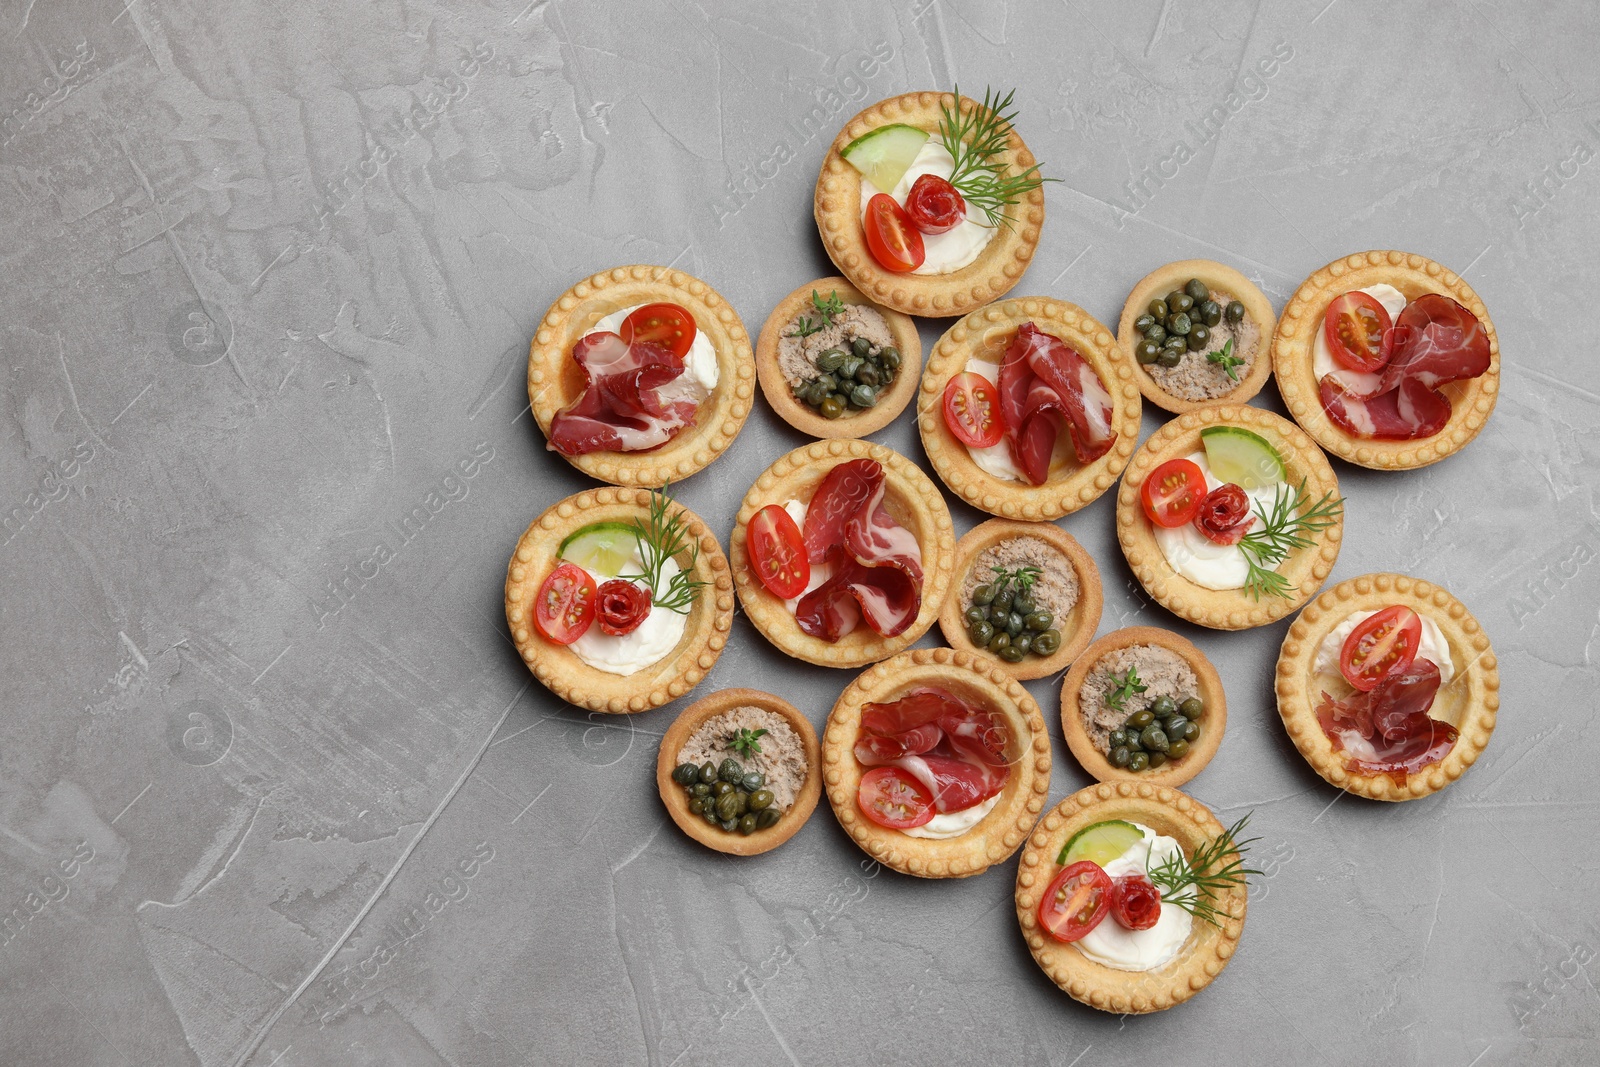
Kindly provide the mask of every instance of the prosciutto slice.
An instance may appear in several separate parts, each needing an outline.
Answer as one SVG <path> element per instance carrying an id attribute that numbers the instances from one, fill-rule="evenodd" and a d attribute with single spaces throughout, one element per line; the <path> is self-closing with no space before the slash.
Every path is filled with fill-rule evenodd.
<path id="1" fill-rule="evenodd" d="M 1064 425 L 1079 463 L 1086 464 L 1108 453 L 1114 441 L 1111 398 L 1094 370 L 1077 352 L 1030 322 L 1019 328 L 1006 350 L 997 381 L 1001 408 L 1014 461 L 1032 485 L 1041 485 L 1048 479 L 1050 462 L 1060 430 Z"/>
<path id="2" fill-rule="evenodd" d="M 920 611 L 922 578 L 920 547 L 913 533 L 903 527 L 883 507 L 886 484 L 881 464 L 869 458 L 841 462 L 825 475 L 808 506 L 802 534 L 809 561 L 827 567 L 828 579 L 799 599 L 795 614 L 802 632 L 831 642 L 839 640 L 863 621 L 881 636 L 896 636 L 908 629 Z"/>
<path id="3" fill-rule="evenodd" d="M 868 703 L 863 710 L 860 735 L 855 747 L 856 758 L 865 766 L 895 766 L 918 780 L 932 793 L 937 813 L 962 811 L 1001 792 L 1010 776 L 1004 754 L 1007 732 L 1002 721 L 989 710 L 978 708 L 939 688 L 920 688 L 891 703 Z"/>
<path id="4" fill-rule="evenodd" d="M 1324 693 L 1316 712 L 1319 722 L 1336 749 L 1349 753 L 1348 769 L 1353 773 L 1390 775 L 1397 784 L 1404 784 L 1408 775 L 1440 761 L 1450 752 L 1459 734 L 1455 727 L 1427 715 L 1441 684 L 1439 669 L 1432 661 L 1418 658 L 1407 670 L 1385 677 L 1374 690 L 1337 700 Z"/>
<path id="5" fill-rule="evenodd" d="M 615 333 L 597 332 L 584 335 L 573 347 L 573 358 L 585 374 L 586 388 L 576 401 L 554 414 L 549 433 L 549 448 L 569 456 L 601 451 L 644 451 L 664 445 L 693 421 L 700 402 L 707 394 L 701 385 L 684 375 L 685 361 L 669 349 L 650 342 L 637 341 L 628 345 Z"/>

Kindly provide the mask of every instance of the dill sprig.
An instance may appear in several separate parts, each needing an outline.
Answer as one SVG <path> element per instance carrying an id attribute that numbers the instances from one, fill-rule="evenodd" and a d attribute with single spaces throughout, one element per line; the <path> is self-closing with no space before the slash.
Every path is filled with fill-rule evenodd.
<path id="1" fill-rule="evenodd" d="M 1342 497 L 1336 498 L 1330 490 L 1313 505 L 1305 489 L 1305 478 L 1292 490 L 1280 483 L 1270 510 L 1257 501 L 1254 508 L 1264 525 L 1262 529 L 1247 533 L 1237 544 L 1246 557 L 1248 568 L 1245 589 L 1257 601 L 1263 594 L 1287 598 L 1292 597 L 1293 585 L 1275 569 L 1293 550 L 1309 547 L 1314 543 L 1312 537 L 1333 525 L 1342 513 Z"/>
<path id="2" fill-rule="evenodd" d="M 1219 366 L 1223 369 L 1230 381 L 1238 382 L 1238 378 L 1235 368 L 1243 364 L 1244 358 L 1233 355 L 1234 340 L 1230 337 L 1222 349 L 1217 352 L 1208 353 L 1206 357 L 1208 361 Z"/>
<path id="3" fill-rule="evenodd" d="M 805 314 L 800 315 L 795 322 L 796 331 L 787 336 L 799 338 L 804 338 L 820 331 L 826 327 L 833 325 L 835 317 L 843 312 L 844 306 L 836 290 L 830 293 L 830 297 L 825 300 L 820 297 L 817 290 L 813 290 L 811 297 L 812 304 L 818 313 L 818 318 L 814 319 Z"/>
<path id="4" fill-rule="evenodd" d="M 1251 816 L 1247 813 L 1234 825 L 1196 850 L 1191 858 L 1185 859 L 1181 851 L 1154 868 L 1147 867 L 1147 874 L 1160 891 L 1162 901 L 1184 909 L 1196 918 L 1220 926 L 1219 917 L 1233 919 L 1237 917 L 1217 907 L 1218 894 L 1237 886 L 1246 885 L 1249 875 L 1261 876 L 1264 872 L 1243 866 L 1243 853 L 1259 838 L 1239 839 Z"/>
<path id="5" fill-rule="evenodd" d="M 682 511 L 667 514 L 671 499 L 664 488 L 652 491 L 648 520 L 635 519 L 633 525 L 642 561 L 642 573 L 621 576 L 627 579 L 642 581 L 651 589 L 652 604 L 680 614 L 687 614 L 699 589 L 709 583 L 691 576 L 699 556 L 699 543 L 689 537 Z M 666 562 L 686 551 L 688 555 L 688 563 L 663 584 L 663 572 Z"/>
<path id="6" fill-rule="evenodd" d="M 1015 174 L 1000 157 L 1006 151 L 1016 113 L 1013 107 L 1015 89 L 1001 96 L 987 86 L 982 104 L 962 113 L 959 85 L 952 90 L 956 100 L 954 110 L 941 102 L 940 139 L 954 162 L 949 181 L 968 203 L 983 211 L 991 227 L 1012 226 L 1007 208 L 1049 179 L 1040 176 L 1037 164 Z"/>
<path id="7" fill-rule="evenodd" d="M 1126 703 L 1133 695 L 1146 692 L 1148 687 L 1141 682 L 1135 667 L 1130 667 L 1120 679 L 1114 673 L 1110 680 L 1115 683 L 1115 688 L 1107 692 L 1104 699 L 1105 705 L 1117 711 L 1126 711 Z"/>

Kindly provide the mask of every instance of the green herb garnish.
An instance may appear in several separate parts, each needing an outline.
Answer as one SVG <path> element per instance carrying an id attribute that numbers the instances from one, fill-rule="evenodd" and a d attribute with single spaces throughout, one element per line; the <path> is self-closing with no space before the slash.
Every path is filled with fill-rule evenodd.
<path id="1" fill-rule="evenodd" d="M 627 579 L 642 581 L 650 588 L 653 606 L 659 606 L 678 614 L 688 614 L 699 589 L 709 583 L 692 577 L 699 553 L 699 544 L 688 535 L 682 511 L 669 515 L 668 508 L 671 499 L 664 488 L 652 491 L 648 520 L 642 522 L 635 519 L 633 525 L 643 564 L 642 573 L 620 576 Z M 666 562 L 685 551 L 689 553 L 688 563 L 663 584 L 663 573 Z"/>
<path id="2" fill-rule="evenodd" d="M 1039 176 L 1037 163 L 1019 173 L 1011 173 L 1009 167 L 1000 157 L 1007 150 L 1016 112 L 1012 108 L 1015 89 L 1000 97 L 987 87 L 982 104 L 964 113 L 960 107 L 960 91 L 958 85 L 953 92 L 957 102 L 954 110 L 941 103 L 940 139 L 954 161 L 949 181 L 968 203 L 983 211 L 992 227 L 1012 227 L 1007 208 L 1049 179 Z"/>
<path id="3" fill-rule="evenodd" d="M 1138 677 L 1136 668 L 1130 667 L 1121 678 L 1112 674 L 1111 679 L 1115 684 L 1115 688 L 1105 694 L 1104 702 L 1107 706 L 1117 711 L 1126 711 L 1126 703 L 1133 695 L 1146 692 L 1148 688 Z"/>
<path id="4" fill-rule="evenodd" d="M 813 290 L 811 301 L 819 316 L 816 320 L 805 314 L 800 315 L 795 322 L 795 331 L 787 336 L 803 338 L 819 332 L 826 327 L 833 325 L 835 317 L 843 313 L 844 305 L 836 290 L 830 293 L 830 297 L 825 300 L 820 297 L 817 290 Z"/>
<path id="5" fill-rule="evenodd" d="M 1292 490 L 1282 483 L 1269 510 L 1257 501 L 1254 508 L 1264 524 L 1262 529 L 1246 534 L 1237 545 L 1246 557 L 1248 568 L 1245 588 L 1256 601 L 1264 594 L 1286 598 L 1291 597 L 1294 590 L 1288 580 L 1275 569 L 1292 550 L 1309 547 L 1313 544 L 1312 536 L 1332 526 L 1342 514 L 1342 498 L 1335 498 L 1330 490 L 1313 505 L 1305 491 L 1305 478 Z"/>
<path id="6" fill-rule="evenodd" d="M 1018 592 L 1025 592 L 1035 584 L 1042 573 L 1040 567 L 1033 565 L 1024 565 L 1012 570 L 994 565 L 991 570 L 995 577 L 994 584 L 997 596 L 1004 591 L 1007 585 L 1015 585 Z"/>
<path id="7" fill-rule="evenodd" d="M 1243 358 L 1232 355 L 1234 342 L 1230 336 L 1222 349 L 1216 352 L 1208 353 L 1206 357 L 1208 361 L 1219 366 L 1223 369 L 1230 381 L 1239 381 L 1235 368 L 1243 364 Z"/>
<path id="8" fill-rule="evenodd" d="M 768 730 L 764 728 L 752 730 L 740 728 L 729 742 L 731 748 L 736 751 L 747 760 L 762 751 L 759 738 L 767 734 Z"/>
<path id="9" fill-rule="evenodd" d="M 1263 872 L 1243 866 L 1243 854 L 1258 838 L 1238 840 L 1251 815 L 1247 814 L 1235 824 L 1197 850 L 1191 859 L 1185 859 L 1180 852 L 1154 868 L 1147 867 L 1147 875 L 1161 893 L 1162 902 L 1182 908 L 1196 918 L 1220 927 L 1219 917 L 1230 919 L 1237 917 L 1217 907 L 1215 901 L 1218 894 L 1236 886 L 1247 885 L 1247 876 L 1261 876 Z"/>

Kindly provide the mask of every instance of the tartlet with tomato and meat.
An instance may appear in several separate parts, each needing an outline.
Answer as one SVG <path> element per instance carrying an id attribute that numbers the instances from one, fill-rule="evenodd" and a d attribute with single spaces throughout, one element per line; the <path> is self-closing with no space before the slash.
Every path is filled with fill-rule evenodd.
<path id="1" fill-rule="evenodd" d="M 534 677 L 566 702 L 602 713 L 641 712 L 679 698 L 699 683 L 719 657 L 731 629 L 734 594 L 728 564 L 715 538 L 699 517 L 660 491 L 607 487 L 571 496 L 547 508 L 523 533 L 510 560 L 505 588 L 505 611 L 513 642 Z"/>
<path id="2" fill-rule="evenodd" d="M 1493 410 L 1499 387 L 1500 357 L 1496 333 L 1482 300 L 1460 276 L 1421 255 L 1389 250 L 1360 253 L 1340 259 L 1312 274 L 1296 291 L 1280 318 L 1273 343 L 1273 365 L 1278 387 L 1292 416 L 1324 450 L 1372 469 L 1411 469 L 1431 464 L 1458 452 L 1480 432 Z"/>
<path id="3" fill-rule="evenodd" d="M 1107 328 L 1077 306 L 1045 297 L 1012 298 L 974 311 L 950 327 L 929 355 L 918 402 L 918 429 L 934 470 L 953 492 L 977 508 L 1006 518 L 1031 521 L 1058 519 L 1092 502 L 1114 483 L 1134 451 L 1139 430 L 1141 400 L 1134 369 Z"/>
<path id="4" fill-rule="evenodd" d="M 1039 709 L 1027 691 L 986 655 L 942 649 L 909 650 L 866 670 L 843 692 L 828 717 L 823 740 L 824 781 L 830 804 L 842 827 L 870 857 L 902 873 L 927 878 L 968 877 L 1006 859 L 1023 842 L 1048 800 L 1052 747 Z"/>
<path id="5" fill-rule="evenodd" d="M 842 274 L 869 299 L 907 314 L 939 317 L 960 314 L 1001 297 L 1016 284 L 1032 260 L 1044 219 L 1043 176 L 1015 126 L 1014 93 L 985 92 L 982 102 L 950 93 L 916 92 L 882 100 L 853 117 L 838 134 L 823 162 L 815 191 L 815 216 L 825 249 Z"/>
<path id="6" fill-rule="evenodd" d="M 1279 712 L 1296 747 L 1321 777 L 1346 791 L 1380 800 L 1402 801 L 1430 795 L 1459 778 L 1482 754 L 1494 729 L 1499 705 L 1498 663 L 1481 625 L 1462 603 L 1438 585 L 1404 575 L 1380 573 L 1352 578 L 1323 593 L 1300 614 L 1286 635 L 1277 664 L 1276 689 Z"/>
<path id="7" fill-rule="evenodd" d="M 1173 419 L 1146 440 L 1127 468 L 1117 499 L 1117 537 L 1132 571 L 1151 596 L 1176 615 L 1214 629 L 1238 630 L 1267 624 L 1302 606 L 1318 590 L 1337 558 L 1343 531 L 1343 502 L 1333 470 L 1317 446 L 1295 424 L 1264 410 L 1244 405 L 1203 407 Z"/>
<path id="8" fill-rule="evenodd" d="M 550 306 L 530 345 L 527 385 L 531 409 L 552 450 L 591 477 L 614 484 L 656 487 L 682 479 L 704 468 L 730 445 L 750 413 L 756 378 L 755 360 L 742 321 L 727 301 L 702 280 L 669 268 L 635 264 L 603 271 L 575 284 Z"/>
<path id="9" fill-rule="evenodd" d="M 815 442 L 780 457 L 757 479 L 745 497 L 729 540 L 733 581 L 748 618 L 771 643 L 790 656 L 821 666 L 858 667 L 889 657 L 917 640 L 935 622 L 948 590 L 956 557 L 952 519 L 939 491 L 914 464 L 888 448 L 858 440 Z"/>

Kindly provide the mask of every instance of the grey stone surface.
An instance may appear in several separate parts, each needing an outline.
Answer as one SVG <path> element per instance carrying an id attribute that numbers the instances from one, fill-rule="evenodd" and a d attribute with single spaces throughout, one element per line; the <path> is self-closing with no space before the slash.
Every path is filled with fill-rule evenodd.
<path id="1" fill-rule="evenodd" d="M 1600 387 L 1593 378 L 1600 17 L 1594 4 L 1160 1 L 1119 4 L 918 0 L 910 5 L 657 3 L 8 0 L 0 6 L 0 346 L 7 370 L 0 416 L 0 670 L 0 1064 L 218 1065 L 629 1063 L 1256 1063 L 1591 1064 L 1597 1060 L 1595 695 Z M 1374 247 L 1420 251 L 1463 273 L 1492 309 L 1504 353 L 1503 393 L 1488 428 L 1463 454 L 1425 471 L 1385 476 L 1339 465 L 1351 517 L 1334 578 L 1398 569 L 1446 584 L 1480 616 L 1500 655 L 1505 709 L 1485 758 L 1448 791 L 1398 808 L 1345 797 L 1316 778 L 1284 737 L 1269 680 L 1284 624 L 1235 635 L 1193 631 L 1138 595 L 1114 542 L 1110 495 L 1063 522 L 1097 556 L 1107 580 L 1106 628 L 1142 621 L 1189 633 L 1221 668 L 1234 710 L 1226 744 L 1190 790 L 1227 817 L 1253 810 L 1267 865 L 1237 958 L 1202 997 L 1158 1017 L 1117 1019 L 1072 1003 L 1035 969 L 1011 916 L 1013 865 L 948 884 L 874 872 L 824 807 L 781 851 L 744 861 L 707 853 L 666 822 L 651 781 L 657 740 L 682 704 L 619 720 L 576 714 L 532 682 L 508 642 L 499 599 L 509 549 L 531 516 L 588 482 L 543 448 L 521 387 L 528 335 L 550 301 L 577 278 L 622 262 L 673 264 L 718 286 L 754 331 L 784 292 L 828 270 L 809 208 L 821 151 L 843 120 L 873 99 L 957 82 L 1017 85 L 1022 129 L 1052 177 L 1043 243 L 1017 293 L 1067 297 L 1113 323 L 1130 285 L 1160 262 L 1201 255 L 1237 264 L 1280 305 L 1305 275 L 1339 255 Z M 743 620 L 702 691 L 749 681 L 789 694 L 819 722 L 850 675 L 785 660 Z M 735 449 L 679 489 L 722 532 L 757 472 L 800 439 L 759 403 Z M 1058 738 L 1052 798 L 1088 784 Z M 876 437 L 923 460 L 909 415 Z M 1043 681 L 1031 687 L 1050 717 L 1058 694 Z"/>

